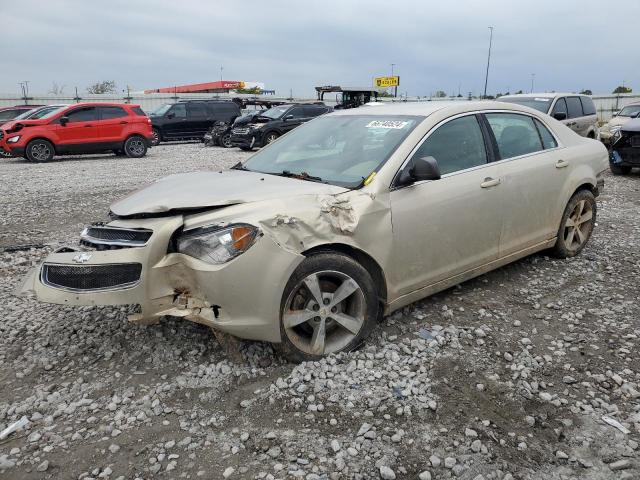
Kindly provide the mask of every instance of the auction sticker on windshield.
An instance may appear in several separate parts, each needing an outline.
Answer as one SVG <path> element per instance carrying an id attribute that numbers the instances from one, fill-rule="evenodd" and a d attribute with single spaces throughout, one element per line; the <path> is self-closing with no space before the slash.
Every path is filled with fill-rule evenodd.
<path id="1" fill-rule="evenodd" d="M 392 120 L 385 121 L 375 120 L 366 125 L 367 128 L 376 128 L 397 129 L 401 129 L 410 123 L 407 121 L 390 121 Z"/>

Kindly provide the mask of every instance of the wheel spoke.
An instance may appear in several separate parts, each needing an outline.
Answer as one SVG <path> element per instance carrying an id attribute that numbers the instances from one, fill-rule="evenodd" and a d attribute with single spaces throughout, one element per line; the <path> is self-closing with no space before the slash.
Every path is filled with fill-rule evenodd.
<path id="1" fill-rule="evenodd" d="M 576 218 L 578 218 L 579 219 L 582 214 L 582 213 L 584 210 L 585 200 L 581 200 L 577 206 L 576 211 L 577 213 Z"/>
<path id="2" fill-rule="evenodd" d="M 359 289 L 358 285 L 355 281 L 350 278 L 344 280 L 340 286 L 334 293 L 329 307 L 335 306 L 347 298 L 352 294 Z"/>
<path id="3" fill-rule="evenodd" d="M 578 246 L 580 245 L 584 242 L 584 238 L 585 238 L 584 234 L 579 227 L 576 227 L 575 230 L 576 233 L 578 238 Z"/>
<path id="4" fill-rule="evenodd" d="M 570 228 L 565 240 L 565 243 L 568 248 L 572 248 L 573 241 L 575 233 L 575 227 L 572 227 Z"/>
<path id="5" fill-rule="evenodd" d="M 582 214 L 578 221 L 578 224 L 582 224 L 591 220 L 593 214 L 591 210 L 589 210 L 583 213 L 583 216 Z"/>
<path id="6" fill-rule="evenodd" d="M 310 345 L 312 352 L 317 355 L 323 355 L 325 347 L 326 329 L 325 320 L 323 319 L 315 326 L 314 330 Z"/>
<path id="7" fill-rule="evenodd" d="M 307 277 L 304 281 L 304 283 L 318 305 L 323 305 L 323 298 L 319 282 L 318 274 L 314 274 Z"/>
<path id="8" fill-rule="evenodd" d="M 568 227 L 574 227 L 576 224 L 575 220 L 571 217 L 568 217 L 565 226 Z"/>
<path id="9" fill-rule="evenodd" d="M 360 330 L 362 325 L 362 321 L 358 319 L 348 315 L 341 313 L 337 313 L 335 314 L 331 314 L 331 318 L 335 319 L 335 322 L 347 330 L 354 335 L 357 335 Z"/>
<path id="10" fill-rule="evenodd" d="M 283 315 L 283 323 L 285 328 L 291 328 L 306 322 L 315 316 L 318 313 L 311 310 L 301 310 L 297 311 L 291 311 Z"/>

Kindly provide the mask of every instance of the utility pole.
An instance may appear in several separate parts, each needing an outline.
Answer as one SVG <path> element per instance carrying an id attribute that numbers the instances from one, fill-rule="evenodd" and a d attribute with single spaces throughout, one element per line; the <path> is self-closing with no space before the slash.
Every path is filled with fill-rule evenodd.
<path id="1" fill-rule="evenodd" d="M 494 27 L 490 26 L 489 25 L 490 33 L 490 37 L 488 53 L 486 72 L 485 78 L 484 93 L 483 98 L 485 98 L 486 100 L 487 94 L 488 76 L 489 72 L 490 62 L 492 43 L 492 36 Z"/>
<path id="2" fill-rule="evenodd" d="M 220 68 L 220 79 L 222 83 L 223 80 L 223 65 L 221 65 Z"/>
<path id="3" fill-rule="evenodd" d="M 531 73 L 531 92 L 529 93 L 533 93 L 534 89 L 534 85 L 535 75 L 536 75 L 535 73 Z"/>
<path id="4" fill-rule="evenodd" d="M 394 68 L 396 64 L 395 63 L 391 63 L 391 76 L 394 77 Z M 397 97 L 397 86 L 395 86 L 394 89 L 394 97 Z"/>

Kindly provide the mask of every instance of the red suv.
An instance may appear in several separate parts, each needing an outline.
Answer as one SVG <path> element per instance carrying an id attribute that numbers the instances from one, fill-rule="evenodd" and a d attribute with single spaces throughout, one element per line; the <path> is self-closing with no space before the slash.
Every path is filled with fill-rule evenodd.
<path id="1" fill-rule="evenodd" d="M 62 107 L 34 120 L 21 120 L 8 122 L 0 127 L 0 148 L 14 156 L 23 156 L 32 162 L 44 162 L 51 161 L 55 155 L 93 153 L 111 151 L 117 154 L 137 158 L 145 156 L 152 137 L 151 121 L 138 105 L 104 103 L 81 103 Z"/>

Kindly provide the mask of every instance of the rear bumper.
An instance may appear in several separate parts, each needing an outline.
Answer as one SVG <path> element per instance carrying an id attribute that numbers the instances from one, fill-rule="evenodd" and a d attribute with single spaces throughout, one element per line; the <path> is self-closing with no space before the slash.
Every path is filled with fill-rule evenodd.
<path id="1" fill-rule="evenodd" d="M 282 248 L 268 235 L 264 235 L 244 254 L 225 264 L 212 265 L 179 253 L 166 253 L 170 237 L 182 224 L 182 216 L 160 219 L 117 221 L 110 225 L 151 229 L 154 233 L 145 246 L 112 250 L 80 252 L 68 249 L 51 254 L 27 276 L 18 294 L 33 290 L 40 301 L 50 303 L 68 305 L 140 305 L 141 313 L 131 316 L 130 320 L 142 323 L 155 323 L 164 315 L 180 317 L 244 338 L 274 342 L 280 342 L 280 303 L 286 282 L 303 257 Z M 52 265 L 57 269 L 54 282 L 47 274 Z M 65 278 L 64 270 L 74 272 Z"/>

